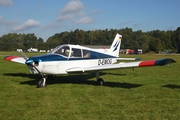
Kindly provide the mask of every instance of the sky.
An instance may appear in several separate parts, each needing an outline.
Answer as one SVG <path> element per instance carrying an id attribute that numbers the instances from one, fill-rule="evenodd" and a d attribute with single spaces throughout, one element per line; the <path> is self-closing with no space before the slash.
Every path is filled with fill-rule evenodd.
<path id="1" fill-rule="evenodd" d="M 85 31 L 90 30 L 118 29 L 122 29 L 127 27 L 132 29 L 134 31 L 141 30 L 144 32 L 155 30 L 165 30 L 163 31 L 172 30 L 176 30 L 180 25 L 180 0 L 0 0 L 0 37 L 6 34 L 11 33 L 17 33 L 19 34 L 26 33 L 24 34 L 33 33 L 39 38 L 40 37 L 45 41 L 50 37 L 57 33 L 68 31 L 68 32 L 80 29 Z"/>

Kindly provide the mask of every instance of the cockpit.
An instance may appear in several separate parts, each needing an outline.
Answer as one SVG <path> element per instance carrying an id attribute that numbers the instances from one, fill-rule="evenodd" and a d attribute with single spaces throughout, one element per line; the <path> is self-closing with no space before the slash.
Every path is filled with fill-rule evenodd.
<path id="1" fill-rule="evenodd" d="M 73 47 L 69 45 L 62 45 L 58 46 L 55 48 L 50 52 L 48 53 L 51 54 L 58 54 L 68 57 L 73 57 L 71 58 L 75 57 L 79 57 L 88 58 L 90 54 L 89 50 L 82 49 Z"/>

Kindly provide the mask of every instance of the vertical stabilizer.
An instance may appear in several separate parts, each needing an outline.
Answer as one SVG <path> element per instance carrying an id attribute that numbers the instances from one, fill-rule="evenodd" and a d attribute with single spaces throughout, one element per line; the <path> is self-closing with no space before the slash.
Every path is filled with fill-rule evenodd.
<path id="1" fill-rule="evenodd" d="M 111 55 L 118 57 L 119 57 L 120 46 L 121 46 L 122 35 L 121 35 L 118 33 L 117 33 L 111 46 L 109 51 Z"/>

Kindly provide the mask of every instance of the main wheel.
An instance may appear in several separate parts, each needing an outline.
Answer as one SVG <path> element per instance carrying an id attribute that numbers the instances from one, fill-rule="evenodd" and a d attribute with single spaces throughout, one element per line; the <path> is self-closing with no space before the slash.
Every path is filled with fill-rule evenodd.
<path id="1" fill-rule="evenodd" d="M 38 81 L 37 86 L 37 88 L 41 88 L 46 86 L 46 78 L 42 78 L 42 79 Z"/>
<path id="2" fill-rule="evenodd" d="M 97 81 L 97 85 L 101 85 L 100 86 L 104 85 L 104 80 L 102 78 L 98 78 Z"/>

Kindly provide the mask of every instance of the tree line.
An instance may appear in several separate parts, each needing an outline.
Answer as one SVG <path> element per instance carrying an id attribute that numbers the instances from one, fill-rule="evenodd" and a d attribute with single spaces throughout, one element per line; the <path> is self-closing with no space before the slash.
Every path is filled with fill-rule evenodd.
<path id="1" fill-rule="evenodd" d="M 4 35 L 0 37 L 0 51 L 14 51 L 17 49 L 21 49 L 26 50 L 32 47 L 35 48 L 46 50 L 51 49 L 59 45 L 64 44 L 69 44 L 90 45 L 111 45 L 112 42 L 116 34 L 116 33 L 120 33 L 123 37 L 123 39 L 121 45 L 121 49 L 142 49 L 144 53 L 153 52 L 151 51 L 158 53 L 167 50 L 174 52 L 180 53 L 180 28 L 179 26 L 176 30 L 172 30 L 164 31 L 156 30 L 145 32 L 140 31 L 142 30 L 134 31 L 133 32 L 132 28 L 114 29 L 96 30 L 86 31 L 77 29 L 73 31 L 67 32 L 67 31 L 55 34 L 47 39 L 47 41 L 45 41 L 41 38 L 37 38 L 34 34 L 25 34 L 9 33 Z"/>

